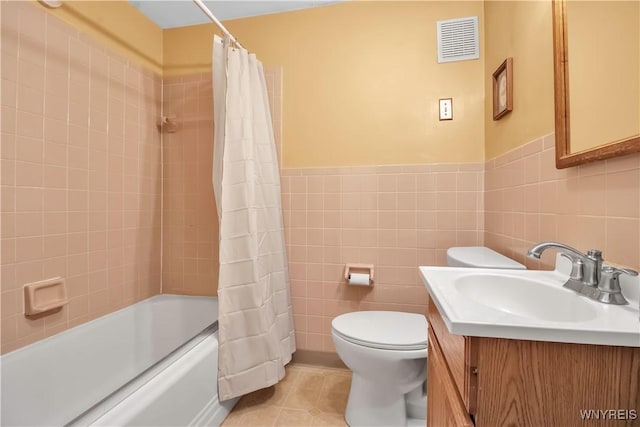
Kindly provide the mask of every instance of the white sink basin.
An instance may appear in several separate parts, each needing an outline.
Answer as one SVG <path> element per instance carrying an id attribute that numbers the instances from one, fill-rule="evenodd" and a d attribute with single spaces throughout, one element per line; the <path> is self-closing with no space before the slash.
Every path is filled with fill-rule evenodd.
<path id="1" fill-rule="evenodd" d="M 550 286 L 545 282 L 522 277 L 506 275 L 477 273 L 460 276 L 454 280 L 453 285 L 460 293 L 484 305 L 510 314 L 555 322 L 578 322 L 590 320 L 597 318 L 597 312 L 591 303 L 587 300 L 556 286 Z"/>
<path id="2" fill-rule="evenodd" d="M 444 267 L 420 267 L 420 274 L 433 302 L 436 306 L 449 330 L 453 334 L 472 336 L 572 343 L 640 347 L 640 313 L 637 293 L 628 292 L 629 305 L 620 306 L 598 303 L 562 286 L 568 278 L 568 271 L 564 271 L 567 266 L 570 271 L 572 265 L 568 264 L 555 271 L 514 270 Z M 640 281 L 636 280 L 624 290 L 638 290 Z"/>

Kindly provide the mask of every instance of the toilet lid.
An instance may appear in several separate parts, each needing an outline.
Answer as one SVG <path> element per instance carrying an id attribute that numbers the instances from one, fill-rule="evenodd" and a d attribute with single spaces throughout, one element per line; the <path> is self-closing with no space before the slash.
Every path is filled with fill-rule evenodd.
<path id="1" fill-rule="evenodd" d="M 451 247 L 446 251 L 448 264 L 454 266 L 463 266 L 481 268 L 506 269 L 526 269 L 526 266 L 516 261 L 494 251 L 487 247 Z"/>
<path id="2" fill-rule="evenodd" d="M 332 319 L 332 327 L 334 331 L 346 339 L 366 346 L 383 349 L 406 350 L 418 350 L 427 348 L 427 321 L 425 316 L 419 314 L 388 311 L 360 311 L 343 314 Z"/>

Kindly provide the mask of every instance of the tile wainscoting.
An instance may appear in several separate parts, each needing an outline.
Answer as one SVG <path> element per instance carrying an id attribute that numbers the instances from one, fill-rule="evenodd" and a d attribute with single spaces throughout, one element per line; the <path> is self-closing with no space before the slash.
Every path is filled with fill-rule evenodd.
<path id="1" fill-rule="evenodd" d="M 550 134 L 488 161 L 485 168 L 485 245 L 525 264 L 530 268 L 550 268 L 554 262 L 552 250 L 544 254 L 541 261 L 529 259 L 525 255 L 529 247 L 541 241 L 559 241 L 583 251 L 593 248 L 602 249 L 605 260 L 624 265 L 636 269 L 640 268 L 640 157 L 638 153 L 560 170 L 555 168 L 554 134 Z"/>
<path id="2" fill-rule="evenodd" d="M 446 265 L 446 248 L 453 246 L 484 245 L 526 264 L 530 268 L 551 268 L 555 259 L 551 250 L 539 261 L 524 256 L 531 245 L 546 240 L 560 241 L 584 251 L 590 248 L 602 249 L 607 260 L 636 269 L 640 268 L 640 153 L 562 170 L 555 169 L 554 134 L 549 134 L 481 164 L 447 164 L 309 169 L 286 169 L 282 171 L 283 205 L 298 349 L 312 351 L 335 352 L 330 332 L 332 318 L 346 312 L 360 310 L 395 310 L 424 313 L 428 296 L 415 268 L 420 265 Z M 347 286 L 343 278 L 343 269 L 346 262 L 374 263 L 376 267 L 376 281 L 372 287 Z"/>
<path id="3" fill-rule="evenodd" d="M 331 352 L 335 351 L 330 332 L 332 318 L 340 314 L 357 310 L 396 310 L 421 313 L 426 311 L 427 293 L 418 276 L 417 265 L 445 265 L 445 251 L 450 246 L 483 244 L 483 164 L 427 164 L 421 165 L 305 169 L 283 169 L 282 174 L 283 207 L 297 342 L 298 349 Z M 375 265 L 375 283 L 372 287 L 349 286 L 344 282 L 343 271 L 346 262 L 371 263 Z"/>

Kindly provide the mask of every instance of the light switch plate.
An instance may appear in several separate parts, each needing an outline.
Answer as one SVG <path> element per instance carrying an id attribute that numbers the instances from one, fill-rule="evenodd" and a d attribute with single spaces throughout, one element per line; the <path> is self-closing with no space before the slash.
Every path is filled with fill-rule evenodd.
<path id="1" fill-rule="evenodd" d="M 445 98 L 439 100 L 439 120 L 443 121 L 444 120 L 453 120 L 452 102 L 452 98 Z"/>

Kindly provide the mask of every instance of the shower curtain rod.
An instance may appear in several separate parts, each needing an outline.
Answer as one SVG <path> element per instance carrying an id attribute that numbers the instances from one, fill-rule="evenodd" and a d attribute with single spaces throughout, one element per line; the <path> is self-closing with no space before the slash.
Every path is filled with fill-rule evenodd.
<path id="1" fill-rule="evenodd" d="M 203 2 L 202 0 L 192 0 L 207 16 L 224 34 L 228 36 L 233 43 L 240 48 L 244 48 L 237 40 L 225 27 L 215 16 L 210 10 Z"/>

